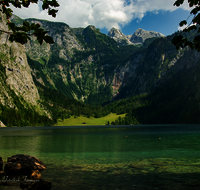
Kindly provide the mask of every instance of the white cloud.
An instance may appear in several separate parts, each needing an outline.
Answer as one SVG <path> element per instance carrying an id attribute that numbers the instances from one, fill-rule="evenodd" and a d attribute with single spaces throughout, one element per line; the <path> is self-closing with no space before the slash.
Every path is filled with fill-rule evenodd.
<path id="1" fill-rule="evenodd" d="M 47 11 L 41 11 L 41 8 L 37 4 L 33 4 L 28 7 L 30 8 L 25 8 L 19 9 L 13 8 L 15 14 L 22 18 L 36 18 L 49 20 L 54 21 L 65 22 L 71 27 L 85 27 L 88 25 L 94 25 L 99 28 L 103 28 L 106 27 L 109 31 L 112 26 L 120 29 L 120 25 L 123 26 L 130 22 L 134 19 L 141 20 L 145 15 L 145 13 L 149 11 L 157 14 L 159 10 L 170 11 L 175 11 L 178 7 L 173 6 L 175 0 L 115 0 L 57 0 L 60 5 L 58 9 L 57 18 L 50 17 L 52 16 L 47 15 Z M 190 10 L 187 1 L 180 7 L 185 10 Z"/>

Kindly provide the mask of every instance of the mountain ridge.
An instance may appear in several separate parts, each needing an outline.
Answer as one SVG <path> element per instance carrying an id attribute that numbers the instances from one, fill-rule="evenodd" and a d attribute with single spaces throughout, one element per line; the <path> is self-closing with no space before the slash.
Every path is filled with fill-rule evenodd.
<path id="1" fill-rule="evenodd" d="M 139 41 L 142 45 L 123 45 L 123 38 L 120 44 L 113 37 L 117 34 L 119 39 L 122 37 L 130 41 L 133 36 L 126 36 L 121 32 L 114 29 L 111 37 L 102 33 L 94 26 L 90 25 L 85 28 L 70 28 L 67 24 L 34 19 L 24 19 L 31 23 L 39 23 L 46 30 L 50 30 L 49 35 L 54 39 L 55 43 L 51 45 L 44 42 L 41 46 L 33 36 L 27 44 L 21 46 L 23 52 L 12 51 L 12 48 L 2 46 L 6 53 L 0 57 L 1 75 L 3 83 L 1 85 L 4 93 L 1 92 L 0 111 L 0 120 L 4 123 L 10 125 L 18 122 L 10 120 L 8 115 L 14 111 L 13 118 L 22 118 L 22 125 L 37 124 L 37 118 L 40 124 L 49 123 L 55 123 L 58 118 L 67 118 L 72 115 L 78 116 L 83 113 L 88 117 L 92 116 L 99 117 L 109 113 L 109 111 L 118 112 L 119 108 L 111 109 L 102 108 L 101 105 L 105 105 L 113 101 L 127 99 L 137 95 L 139 103 L 136 105 L 142 107 L 135 110 L 130 110 L 125 102 L 121 111 L 126 110 L 129 119 L 127 123 L 141 123 L 149 121 L 142 116 L 140 109 L 145 108 L 145 113 L 148 114 L 147 109 L 151 101 L 156 103 L 151 108 L 156 107 L 158 112 L 164 113 L 156 104 L 162 105 L 167 107 L 163 94 L 164 90 L 162 86 L 173 77 L 177 84 L 183 85 L 175 78 L 186 76 L 191 84 L 193 80 L 189 74 L 191 65 L 184 66 L 184 71 L 180 65 L 185 60 L 191 61 L 189 54 L 194 55 L 195 63 L 199 62 L 199 57 L 195 55 L 195 51 L 187 48 L 176 50 L 171 41 L 174 35 L 178 35 L 178 32 L 171 36 L 163 37 L 155 36 L 147 39 L 149 33 L 139 28 L 134 34 L 140 37 Z M 30 106 L 29 100 L 24 100 L 20 105 L 16 103 L 18 99 L 26 97 L 22 94 L 18 93 L 17 89 L 13 87 L 12 94 L 9 90 L 12 84 L 6 80 L 15 69 L 15 67 L 21 67 L 19 56 L 22 60 L 27 59 L 27 63 L 30 69 L 26 71 L 32 80 L 39 95 L 38 103 L 38 107 Z M 157 103 L 156 99 L 152 98 L 146 102 L 142 103 L 144 98 L 141 94 L 150 94 L 157 88 L 156 92 L 160 97 L 161 103 Z M 188 98 L 191 98 L 192 102 L 187 109 L 195 110 L 194 105 L 194 97 L 187 93 Z M 24 20 L 14 16 L 13 20 L 16 24 L 20 24 Z M 178 111 L 182 104 L 181 100 L 173 103 L 178 106 Z M 3 104 L 3 98 L 7 101 L 14 102 L 14 104 Z M 198 93 L 198 89 L 196 88 L 192 90 L 195 97 Z M 41 117 L 37 115 L 38 112 L 45 114 L 46 110 L 46 117 Z M 9 57 L 14 58 L 9 60 L 9 67 L 6 67 L 6 61 Z M 26 88 L 25 76 L 21 89 Z M 167 82 L 168 90 L 173 89 L 175 84 L 171 86 Z M 13 77 L 13 84 L 17 83 L 17 79 Z M 8 91 L 13 97 L 5 96 Z M 22 105 L 29 107 L 29 112 Z M 200 80 L 197 76 L 195 84 Z M 15 59 L 19 60 L 15 66 Z M 185 111 L 180 117 L 186 115 Z M 0 32 L 1 39 L 4 35 Z M 179 100 L 176 93 L 175 99 Z M 27 98 L 32 98 L 30 93 Z M 99 107 L 92 107 L 89 105 L 94 105 Z M 137 116 L 136 121 L 133 115 Z M 156 114 L 151 118 L 155 119 Z M 12 97 L 17 100 L 12 101 Z M 162 120 L 166 122 L 166 117 Z M 194 63 L 193 70 L 196 67 Z"/>
<path id="2" fill-rule="evenodd" d="M 143 44 L 146 39 L 158 37 L 165 37 L 164 35 L 158 32 L 152 31 L 147 31 L 143 29 L 139 28 L 131 35 L 124 35 L 120 30 L 113 27 L 108 33 L 107 35 L 112 38 L 116 41 L 117 41 L 119 45 L 139 45 Z"/>

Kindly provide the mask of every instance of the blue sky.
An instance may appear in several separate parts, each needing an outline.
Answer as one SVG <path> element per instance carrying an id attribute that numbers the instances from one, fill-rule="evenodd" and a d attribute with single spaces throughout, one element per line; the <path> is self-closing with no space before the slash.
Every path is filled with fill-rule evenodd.
<path id="1" fill-rule="evenodd" d="M 191 8 L 190 9 L 186 0 L 180 8 L 173 6 L 175 0 L 108 0 L 57 0 L 60 5 L 58 9 L 57 17 L 53 18 L 47 15 L 47 12 L 41 10 L 41 3 L 32 5 L 28 8 L 16 9 L 12 7 L 14 11 L 13 13 L 22 18 L 36 18 L 49 20 L 54 21 L 63 22 L 67 24 L 71 27 L 85 27 L 89 25 L 93 25 L 101 30 L 101 32 L 107 34 L 109 30 L 113 27 L 119 29 L 126 35 L 132 34 L 139 28 L 149 31 L 154 31 L 159 32 L 165 35 L 169 35 L 173 33 L 178 30 L 179 22 L 183 20 L 188 18 Z"/>
<path id="2" fill-rule="evenodd" d="M 141 21 L 136 20 L 138 19 L 133 20 L 129 23 L 123 27 L 122 26 L 121 30 L 125 35 L 129 35 L 134 33 L 138 28 L 141 28 L 148 31 L 154 31 L 159 32 L 165 35 L 165 36 L 170 35 L 176 31 L 178 30 L 178 28 L 179 24 L 182 20 L 187 19 L 190 14 L 190 11 L 185 10 L 181 9 L 178 9 L 172 12 L 168 11 L 158 11 L 157 15 L 151 12 L 147 12 L 145 16 L 143 17 Z M 105 29 L 100 29 L 102 33 L 108 34 L 106 33 L 108 33 L 107 29 L 103 28 Z"/>

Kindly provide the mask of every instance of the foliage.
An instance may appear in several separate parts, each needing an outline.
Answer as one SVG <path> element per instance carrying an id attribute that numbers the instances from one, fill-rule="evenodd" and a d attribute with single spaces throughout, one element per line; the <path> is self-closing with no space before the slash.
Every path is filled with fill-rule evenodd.
<path id="1" fill-rule="evenodd" d="M 48 32 L 41 28 L 39 24 L 35 24 L 33 23 L 30 25 L 28 21 L 23 21 L 23 25 L 19 27 L 14 24 L 15 23 L 10 22 L 9 18 L 12 16 L 12 9 L 8 8 L 11 3 L 14 7 L 18 8 L 25 7 L 29 7 L 30 3 L 38 3 L 38 0 L 14 0 L 16 1 L 10 0 L 9 0 L 0 1 L 1 8 L 0 11 L 6 15 L 8 20 L 7 25 L 8 25 L 8 29 L 12 31 L 13 32 L 8 31 L 0 30 L 2 32 L 4 32 L 10 35 L 9 40 L 11 42 L 15 41 L 20 43 L 23 44 L 27 43 L 27 40 L 31 40 L 29 36 L 33 35 L 36 36 L 39 43 L 42 44 L 43 42 L 44 41 L 51 44 L 55 42 L 53 40 L 50 36 L 46 35 Z M 42 9 L 44 10 L 48 9 L 48 14 L 54 16 L 52 17 L 56 17 L 56 13 L 59 11 L 51 8 L 52 7 L 58 7 L 59 5 L 57 1 L 55 0 L 50 1 L 46 0 L 43 1 Z"/>
<path id="2" fill-rule="evenodd" d="M 194 7 L 190 13 L 193 17 L 192 22 L 188 24 L 187 21 L 189 19 L 181 21 L 179 24 L 180 27 L 187 26 L 183 30 L 180 35 L 176 36 L 172 39 L 172 43 L 176 46 L 176 49 L 182 48 L 188 46 L 192 49 L 194 49 L 200 52 L 200 35 L 196 35 L 193 39 L 194 40 L 188 40 L 186 36 L 185 38 L 182 34 L 184 34 L 193 30 L 197 31 L 196 32 L 196 33 L 200 33 L 200 28 L 198 27 L 200 23 L 200 6 L 199 1 L 195 0 L 188 0 L 189 5 L 190 7 Z M 176 0 L 176 3 L 175 1 L 174 6 L 178 6 L 178 7 L 184 3 L 184 0 Z"/>

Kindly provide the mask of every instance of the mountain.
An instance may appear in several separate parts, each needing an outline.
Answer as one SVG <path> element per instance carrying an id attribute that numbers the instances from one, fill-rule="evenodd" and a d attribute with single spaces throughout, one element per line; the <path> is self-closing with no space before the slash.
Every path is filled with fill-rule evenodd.
<path id="1" fill-rule="evenodd" d="M 49 112 L 39 103 L 40 97 L 36 86 L 33 80 L 31 73 L 31 69 L 28 63 L 24 47 L 21 44 L 13 42 L 14 43 L 10 43 L 8 39 L 8 34 L 0 32 L 0 90 L 1 88 L 0 95 L 0 120 L 4 120 L 5 123 L 9 125 L 12 121 L 16 119 L 15 116 L 20 119 L 19 115 L 14 114 L 23 111 L 27 113 L 31 110 L 35 110 L 31 112 L 36 115 L 38 119 L 36 121 L 42 118 L 46 118 L 46 120 L 50 120 L 51 116 Z M 0 11 L 0 29 L 8 32 L 8 28 L 6 24 L 7 21 L 5 16 Z M 20 122 L 22 123 L 25 121 L 23 120 Z M 15 121 L 15 122 L 17 126 L 17 122 Z M 8 123 L 5 121 L 9 121 Z"/>
<path id="2" fill-rule="evenodd" d="M 160 37 L 165 37 L 164 35 L 158 32 L 151 31 L 147 31 L 140 28 L 138 28 L 130 38 L 129 36 L 130 42 L 131 42 L 135 44 L 143 44 L 145 40 L 149 38 Z"/>
<path id="3" fill-rule="evenodd" d="M 44 80 L 47 85 L 45 86 L 41 77 L 46 72 L 41 70 L 43 61 L 40 57 L 45 56 L 49 59 L 48 48 L 51 47 L 47 44 L 43 44 L 43 46 L 34 45 L 34 40 L 24 46 L 15 42 L 11 43 L 9 42 L 7 33 L 0 32 L 0 87 L 0 122 L 3 127 L 3 123 L 7 126 L 28 126 L 51 125 L 56 123 L 58 118 L 67 118 L 71 116 L 87 115 L 89 118 L 92 113 L 94 116 L 100 114 L 95 112 L 96 108 L 84 104 L 64 95 L 53 88 L 47 88 L 51 85 L 51 80 L 45 74 Z M 0 11 L 0 29 L 3 31 L 8 31 L 8 28 L 6 24 L 7 20 L 5 16 Z M 18 17 L 14 17 L 15 21 L 20 23 L 22 20 Z M 35 62 L 27 55 L 30 55 L 36 59 Z M 29 47 L 31 46 L 33 51 L 29 53 Z M 41 64 L 37 59 L 39 57 Z M 45 81 L 46 77 L 49 81 Z M 34 64 L 35 68 L 32 68 Z M 37 57 L 36 54 L 40 55 Z"/>
<path id="4" fill-rule="evenodd" d="M 36 19 L 25 19 L 31 23 L 39 23 L 49 34 L 55 42 L 54 44 L 47 44 L 44 42 L 41 46 L 33 36 L 27 44 L 23 45 L 8 42 L 6 33 L 0 32 L 0 46 L 1 50 L 0 57 L 0 75 L 1 79 L 0 83 L 1 87 L 0 100 L 0 120 L 8 126 L 50 125 L 55 124 L 58 118 L 65 118 L 82 115 L 100 117 L 111 112 L 119 112 L 128 113 L 127 116 L 126 124 L 135 123 L 157 123 L 155 115 L 159 115 L 159 122 L 161 123 L 186 121 L 183 118 L 189 118 L 197 109 L 197 105 L 195 97 L 199 97 L 198 82 L 199 84 L 198 72 L 199 54 L 195 51 L 188 48 L 177 50 L 171 42 L 173 36 L 180 34 L 178 32 L 170 36 L 165 37 L 158 33 L 149 32 L 139 29 L 132 35 L 126 36 L 118 30 L 113 28 L 108 35 L 103 34 L 94 26 L 88 26 L 85 28 L 72 28 L 64 23 L 47 21 Z M 5 17 L 1 15 L 0 28 L 7 31 Z M 24 21 L 22 19 L 14 15 L 11 20 L 19 25 Z M 176 116 L 177 120 L 171 116 L 167 115 L 167 112 L 172 113 L 176 110 Z M 191 101 L 183 106 L 183 101 Z M 190 33 L 188 37 L 192 37 L 196 34 Z M 134 45 L 134 43 L 140 43 L 140 45 Z M 124 44 L 125 40 L 127 45 L 119 45 Z M 196 122 L 197 118 L 192 120 Z"/>
<path id="5" fill-rule="evenodd" d="M 124 98 L 129 95 L 126 91 L 130 91 L 130 87 L 119 92 L 122 96 L 117 101 L 113 101 L 113 103 L 107 105 L 105 109 L 111 112 L 115 111 L 118 115 L 119 114 L 127 113 L 125 118 L 119 118 L 111 123 L 114 124 L 119 124 L 123 125 L 132 123 L 133 124 L 182 124 L 200 124 L 200 117 L 199 119 L 200 112 L 200 85 L 200 77 L 199 73 L 200 65 L 200 53 L 186 48 L 182 54 L 171 62 L 171 67 L 164 74 L 151 88 L 150 92 L 141 94 L 127 98 Z M 120 93 L 124 92 L 123 94 Z"/>
<path id="6" fill-rule="evenodd" d="M 177 51 L 171 41 L 171 37 L 163 37 L 163 35 L 157 32 L 151 32 L 140 29 L 136 30 L 132 36 L 129 36 L 130 41 L 137 37 L 138 43 L 143 41 L 143 46 L 138 47 L 133 45 L 131 46 L 119 46 L 113 38 L 117 37 L 125 40 L 125 35 L 119 30 L 112 28 L 108 36 L 101 33 L 100 30 L 93 26 L 89 26 L 85 28 L 70 28 L 67 24 L 35 19 L 26 19 L 30 22 L 39 23 L 44 29 L 49 30 L 51 35 L 55 42 L 52 46 L 45 43 L 40 47 L 35 38 L 25 45 L 26 53 L 28 58 L 28 62 L 32 70 L 33 77 L 44 86 L 57 90 L 67 96 L 92 105 L 104 104 L 114 98 L 125 98 L 147 92 L 159 81 L 163 78 L 166 73 L 187 50 L 181 50 Z M 12 20 L 17 23 L 24 22 L 19 18 Z"/>
<path id="7" fill-rule="evenodd" d="M 136 45 L 140 44 L 140 45 L 144 43 L 146 39 L 152 38 L 165 37 L 164 35 L 158 32 L 151 31 L 147 31 L 140 28 L 139 28 L 131 35 L 124 35 L 120 30 L 113 27 L 108 33 L 107 35 L 111 38 L 112 38 L 120 45 Z"/>
<path id="8" fill-rule="evenodd" d="M 10 43 L 8 39 L 8 34 L 1 32 L 0 35 L 0 50 L 1 76 L 0 84 L 1 92 L 0 101 L 3 105 L 7 105 L 13 109 L 17 109 L 16 103 L 14 99 L 14 94 L 23 97 L 18 102 L 22 104 L 26 107 L 30 107 L 29 106 L 33 107 L 38 105 L 37 102 L 40 98 L 36 87 L 33 80 L 30 67 L 28 63 L 24 47 L 21 44 L 13 42 L 14 43 Z M 6 24 L 6 20 L 3 14 L 0 11 L 1 20 L 0 25 L 0 29 L 3 30 L 8 31 L 8 28 Z M 43 115 L 45 111 L 38 107 L 38 112 L 39 110 Z"/>
<path id="9" fill-rule="evenodd" d="M 49 35 L 54 39 L 55 43 L 52 45 L 44 43 L 41 46 L 34 37 L 33 39 L 24 46 L 26 51 L 28 62 L 32 70 L 32 74 L 42 85 L 59 91 L 69 97 L 79 100 L 88 104 L 96 105 L 100 105 L 110 101 L 113 95 L 115 95 L 118 84 L 113 83 L 113 78 L 116 67 L 120 64 L 124 62 L 124 58 L 138 49 L 138 48 L 134 46 L 120 47 L 116 41 L 101 33 L 100 30 L 93 26 L 89 26 L 85 28 L 70 28 L 67 24 L 34 19 L 27 19 L 25 20 L 31 23 L 39 23 L 45 30 L 50 31 Z M 18 17 L 13 16 L 11 20 L 17 24 L 23 23 L 23 20 Z"/>
<path id="10" fill-rule="evenodd" d="M 132 41 L 131 43 L 127 36 L 123 34 L 120 30 L 113 27 L 108 33 L 107 36 L 109 36 L 109 37 L 114 39 L 119 45 L 131 45 L 131 44 L 133 45 Z"/>

